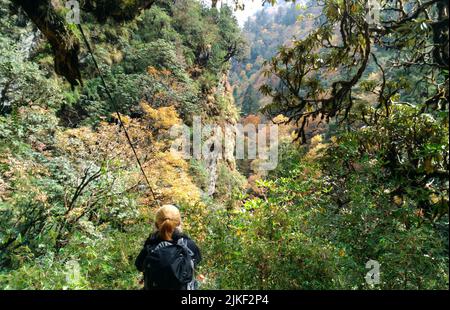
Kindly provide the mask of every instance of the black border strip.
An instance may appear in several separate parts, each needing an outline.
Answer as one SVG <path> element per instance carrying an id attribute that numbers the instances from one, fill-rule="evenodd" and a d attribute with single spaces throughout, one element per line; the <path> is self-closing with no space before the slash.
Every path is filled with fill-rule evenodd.
<path id="1" fill-rule="evenodd" d="M 212 291 L 108 291 L 0 291 L 0 308 L 7 309 L 19 305 L 37 307 L 56 307 L 63 309 L 70 307 L 80 308 L 91 307 L 103 309 L 109 306 L 119 306 L 126 310 L 144 306 L 147 310 L 155 307 L 145 307 L 150 304 L 154 305 L 159 304 L 169 308 L 182 309 L 186 308 L 221 309 L 235 309 L 285 307 L 299 309 L 304 307 L 308 309 L 314 306 L 326 306 L 330 307 L 341 306 L 369 309 L 373 309 L 388 306 L 424 306 L 428 308 L 441 303 L 448 304 L 449 291 L 232 291 L 226 290 Z M 209 304 L 197 305 L 198 297 L 202 297 L 202 302 L 215 298 L 213 306 Z M 233 305 L 230 295 L 237 297 L 247 295 L 239 298 L 240 303 Z M 190 296 L 190 304 L 183 304 L 183 302 L 189 301 Z M 230 303 L 226 304 L 227 299 Z"/>

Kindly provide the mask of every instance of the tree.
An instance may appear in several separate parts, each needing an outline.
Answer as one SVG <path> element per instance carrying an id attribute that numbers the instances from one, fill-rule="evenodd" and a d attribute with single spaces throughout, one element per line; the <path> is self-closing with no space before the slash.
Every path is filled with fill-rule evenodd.
<path id="1" fill-rule="evenodd" d="M 80 50 L 80 44 L 78 39 L 53 4 L 55 1 L 45 0 L 12 0 L 16 6 L 22 8 L 33 22 L 42 32 L 45 35 L 52 47 L 55 61 L 55 72 L 60 75 L 64 76 L 73 87 L 82 83 L 78 57 Z M 150 7 L 154 2 L 154 0 L 132 0 L 134 1 L 120 0 L 109 1 L 103 0 L 87 0 L 82 2 L 82 10 L 93 14 L 100 22 L 104 22 L 109 16 L 117 21 L 131 20 L 140 10 Z"/>
<path id="2" fill-rule="evenodd" d="M 223 48 L 226 52 L 223 58 L 223 63 L 228 62 L 232 57 L 238 58 L 242 58 L 245 54 L 246 43 L 241 35 L 236 19 L 233 14 L 231 7 L 226 5 L 221 8 L 218 21 L 218 24 L 220 32 L 220 40 Z"/>
<path id="3" fill-rule="evenodd" d="M 244 94 L 243 102 L 242 103 L 242 111 L 243 115 L 246 115 L 253 114 L 257 113 L 259 109 L 259 105 L 258 94 L 252 85 L 249 85 L 247 89 Z"/>
<path id="4" fill-rule="evenodd" d="M 234 57 L 240 55 L 244 42 L 240 36 L 240 32 L 229 6 L 222 6 L 220 13 L 216 10 L 212 14 L 217 14 L 217 20 L 213 23 L 203 18 L 205 14 L 200 3 L 195 3 L 188 1 L 180 1 L 172 3 L 157 3 L 172 11 L 174 19 L 178 21 L 183 19 L 186 21 L 178 24 L 176 30 L 185 32 L 184 43 L 194 51 L 196 62 L 205 67 L 212 54 L 217 56 L 213 63 L 213 67 L 220 67 Z M 63 7 L 59 1 L 41 0 L 36 1 L 24 0 L 12 0 L 16 7 L 23 9 L 28 16 L 47 38 L 52 48 L 55 64 L 55 72 L 65 77 L 73 87 L 82 84 L 79 61 L 80 47 L 79 39 L 72 28 L 63 17 Z M 99 23 L 104 23 L 109 19 L 119 22 L 130 21 L 140 12 L 144 9 L 150 8 L 157 0 L 116 0 L 112 1 L 100 0 L 87 0 L 81 2 L 80 10 L 85 14 L 91 14 Z M 213 51 L 213 43 L 221 39 L 219 50 Z M 220 38 L 216 37 L 215 27 L 220 27 Z M 164 14 L 158 14 L 162 18 L 159 22 L 164 22 Z M 168 36 L 173 35 L 169 30 Z"/>
<path id="5" fill-rule="evenodd" d="M 268 76 L 272 75 L 279 79 L 279 87 L 266 85 L 261 88 L 262 93 L 273 98 L 273 103 L 264 108 L 269 115 L 286 114 L 288 121 L 297 123 L 298 137 L 304 140 L 304 128 L 310 118 L 319 118 L 328 120 L 335 117 L 343 121 L 348 117 L 357 99 L 356 95 L 368 73 L 375 68 L 380 75 L 380 80 L 372 83 L 368 90 L 377 96 L 376 101 L 366 103 L 378 106 L 376 120 L 383 113 L 388 116 L 390 106 L 396 102 L 411 101 L 411 90 L 416 104 L 422 103 L 425 109 L 440 110 L 448 110 L 448 29 L 442 25 L 448 23 L 448 3 L 443 0 L 432 0 L 425 2 L 410 0 L 381 1 L 380 22 L 373 25 L 366 17 L 366 1 L 343 1 L 327 0 L 320 4 L 322 11 L 317 29 L 304 39 L 295 41 L 292 47 L 283 47 L 277 56 L 267 63 L 271 67 L 265 72 Z M 431 80 L 419 82 L 421 89 L 410 79 L 405 79 L 411 72 L 423 76 L 433 76 Z"/>
<path id="6" fill-rule="evenodd" d="M 309 123 L 319 120 L 333 121 L 339 136 L 337 148 L 342 147 L 342 153 L 334 149 L 335 158 L 330 159 L 330 165 L 345 159 L 353 158 L 336 166 L 340 177 L 336 177 L 344 182 L 336 187 L 337 205 L 344 205 L 341 189 L 351 181 L 350 174 L 354 171 L 366 166 L 368 161 L 373 164 L 378 163 L 378 177 L 382 178 L 392 199 L 408 201 L 408 205 L 417 208 L 418 212 L 434 222 L 448 213 L 448 185 L 449 165 L 448 122 L 449 95 L 448 58 L 448 29 L 441 26 L 448 21 L 448 5 L 447 1 L 433 0 L 425 2 L 411 0 L 381 1 L 380 21 L 373 24 L 366 14 L 364 1 L 340 1 L 328 0 L 321 3 L 322 11 L 317 29 L 302 40 L 296 40 L 291 47 L 282 47 L 277 55 L 267 62 L 266 76 L 275 77 L 279 83 L 275 86 L 267 84 L 261 87 L 262 93 L 271 97 L 273 101 L 262 109 L 271 117 L 283 114 L 286 118 L 283 123 L 295 124 L 297 137 L 303 144 L 307 139 L 305 132 Z"/>

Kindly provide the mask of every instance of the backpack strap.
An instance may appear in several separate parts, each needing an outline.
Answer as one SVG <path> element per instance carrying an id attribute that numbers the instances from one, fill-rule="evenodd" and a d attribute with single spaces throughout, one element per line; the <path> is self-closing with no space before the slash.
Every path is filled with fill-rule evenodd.
<path id="1" fill-rule="evenodd" d="M 176 244 L 184 248 L 185 250 L 191 258 L 190 262 L 193 274 L 192 281 L 188 283 L 186 289 L 189 290 L 195 290 L 198 288 L 198 284 L 196 280 L 195 269 L 194 259 L 193 258 L 194 254 L 192 250 L 187 246 L 187 240 L 184 238 L 179 238 Z"/>
<path id="2" fill-rule="evenodd" d="M 156 245 L 156 246 L 151 249 L 152 253 L 153 252 L 160 249 L 168 246 L 173 245 L 173 244 L 168 241 L 161 241 L 161 242 Z"/>
<path id="3" fill-rule="evenodd" d="M 187 246 L 187 240 L 184 238 L 180 238 L 179 240 L 178 238 L 177 245 L 178 245 L 184 248 L 188 254 L 192 257 L 194 256 L 194 254 L 192 250 Z"/>

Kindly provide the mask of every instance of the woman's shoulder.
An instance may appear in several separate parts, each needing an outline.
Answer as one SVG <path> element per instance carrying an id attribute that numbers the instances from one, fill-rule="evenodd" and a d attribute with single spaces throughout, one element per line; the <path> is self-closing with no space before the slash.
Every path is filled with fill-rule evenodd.
<path id="1" fill-rule="evenodd" d="M 152 245 L 156 244 L 160 242 L 160 238 L 159 237 L 158 232 L 152 232 L 146 240 L 145 243 L 145 245 Z"/>
<path id="2" fill-rule="evenodd" d="M 197 247 L 196 243 L 195 242 L 190 236 L 185 233 L 181 232 L 176 232 L 175 234 L 174 232 L 173 239 L 174 241 L 178 241 L 181 238 L 185 239 L 189 247 L 193 247 L 191 246 Z"/>
<path id="3" fill-rule="evenodd" d="M 200 250 L 195 242 L 186 234 L 178 231 L 174 233 L 173 238 L 174 241 L 178 241 L 180 238 L 184 238 L 186 240 L 187 246 L 194 254 L 194 258 L 197 264 L 202 260 Z"/>
<path id="4" fill-rule="evenodd" d="M 191 239 L 189 235 L 183 232 L 179 231 L 175 231 L 172 236 L 172 242 L 176 243 L 181 238 L 185 239 L 189 247 L 193 246 L 192 245 L 196 247 L 196 243 Z M 145 245 L 149 245 L 151 246 L 157 244 L 162 241 L 163 241 L 159 236 L 158 232 L 154 232 L 150 234 L 145 243 Z"/>

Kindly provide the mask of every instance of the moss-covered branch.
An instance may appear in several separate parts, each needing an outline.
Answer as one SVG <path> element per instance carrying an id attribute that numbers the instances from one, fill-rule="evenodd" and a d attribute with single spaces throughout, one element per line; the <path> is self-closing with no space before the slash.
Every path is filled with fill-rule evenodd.
<path id="1" fill-rule="evenodd" d="M 60 75 L 64 76 L 70 83 L 73 87 L 81 83 L 81 75 L 79 69 L 78 55 L 80 47 L 79 41 L 68 28 L 64 20 L 55 10 L 50 0 L 13 0 L 14 3 L 22 8 L 33 22 L 47 38 L 52 47 L 55 63 L 55 72 Z"/>

